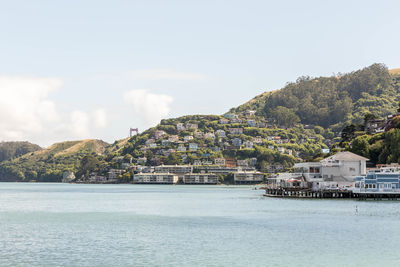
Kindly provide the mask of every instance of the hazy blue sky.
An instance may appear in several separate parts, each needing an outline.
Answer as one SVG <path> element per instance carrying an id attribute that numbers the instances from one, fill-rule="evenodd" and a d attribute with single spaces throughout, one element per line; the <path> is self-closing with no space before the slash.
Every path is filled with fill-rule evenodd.
<path id="1" fill-rule="evenodd" d="M 400 20 L 399 15 L 400 1 L 159 1 L 54 1 L 0 1 L 0 140 L 28 140 L 44 145 L 65 139 L 100 138 L 110 142 L 126 136 L 130 126 L 137 126 L 142 130 L 155 124 L 160 118 L 181 116 L 187 114 L 220 114 L 264 91 L 278 89 L 302 75 L 319 76 L 352 71 L 376 62 L 385 63 L 390 68 L 400 67 Z"/>

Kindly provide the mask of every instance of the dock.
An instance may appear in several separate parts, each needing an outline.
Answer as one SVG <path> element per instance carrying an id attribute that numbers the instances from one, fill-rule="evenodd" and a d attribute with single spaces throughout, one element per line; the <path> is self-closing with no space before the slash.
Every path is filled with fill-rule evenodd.
<path id="1" fill-rule="evenodd" d="M 347 199 L 370 200 L 400 200 L 400 192 L 354 192 L 350 189 L 335 188 L 329 189 L 324 189 L 314 190 L 311 188 L 291 188 L 275 187 L 273 188 L 266 187 L 262 188 L 267 192 L 263 196 L 269 197 L 282 198 L 317 199 Z"/>

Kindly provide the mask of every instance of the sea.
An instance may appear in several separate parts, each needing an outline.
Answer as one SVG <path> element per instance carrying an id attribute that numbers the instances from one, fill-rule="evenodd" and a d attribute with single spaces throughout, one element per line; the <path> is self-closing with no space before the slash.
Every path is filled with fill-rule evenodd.
<path id="1" fill-rule="evenodd" d="M 254 190 L 254 186 L 137 185 L 130 184 L 110 185 L 96 185 L 49 183 L 0 183 L 0 266 L 400 266 L 400 201 L 367 201 L 330 199 L 284 199 L 263 197 L 263 190 Z"/>

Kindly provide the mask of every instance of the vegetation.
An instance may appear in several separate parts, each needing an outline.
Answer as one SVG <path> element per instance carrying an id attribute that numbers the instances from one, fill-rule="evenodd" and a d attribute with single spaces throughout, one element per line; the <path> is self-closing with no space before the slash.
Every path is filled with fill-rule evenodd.
<path id="1" fill-rule="evenodd" d="M 296 121 L 295 114 L 302 124 L 317 125 L 339 132 L 345 125 L 362 122 L 365 114 L 370 113 L 380 117 L 390 114 L 396 110 L 399 98 L 400 88 L 398 85 L 398 76 L 396 77 L 397 72 L 390 73 L 384 64 L 374 64 L 359 71 L 357 71 L 346 74 L 340 74 L 330 77 L 325 77 L 313 78 L 306 76 L 298 78 L 296 82 L 288 84 L 282 89 L 269 94 L 264 94 L 241 106 L 231 111 L 236 112 L 240 112 L 247 109 L 252 109 L 256 110 L 258 114 L 268 118 L 274 119 L 280 122 L 289 121 L 292 123 Z M 277 112 L 278 109 L 284 112 Z"/>
<path id="2" fill-rule="evenodd" d="M 41 148 L 41 147 L 37 145 L 27 142 L 1 142 L 0 145 L 0 162 L 7 160 L 13 159 L 28 153 L 34 152 L 42 149 Z"/>

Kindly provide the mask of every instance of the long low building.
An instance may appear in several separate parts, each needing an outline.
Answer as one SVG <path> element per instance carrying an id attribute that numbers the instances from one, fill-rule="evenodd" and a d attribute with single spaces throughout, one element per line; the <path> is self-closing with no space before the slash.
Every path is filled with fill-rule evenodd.
<path id="1" fill-rule="evenodd" d="M 234 175 L 234 182 L 238 184 L 246 184 L 259 183 L 264 181 L 264 174 L 260 172 L 256 171 L 242 171 L 240 172 L 235 172 Z"/>
<path id="2" fill-rule="evenodd" d="M 138 173 L 140 174 L 135 174 L 133 178 L 134 183 L 138 183 L 157 184 L 174 184 L 178 182 L 178 175 L 169 173 Z"/>
<path id="3" fill-rule="evenodd" d="M 210 173 L 193 173 L 189 174 L 185 174 L 184 177 L 184 183 L 187 184 L 217 184 L 218 182 L 218 177 L 216 174 Z"/>
<path id="4" fill-rule="evenodd" d="M 169 173 L 180 174 L 191 173 L 193 169 L 194 168 L 190 165 L 160 165 L 155 167 L 155 172 L 160 173 Z"/>

